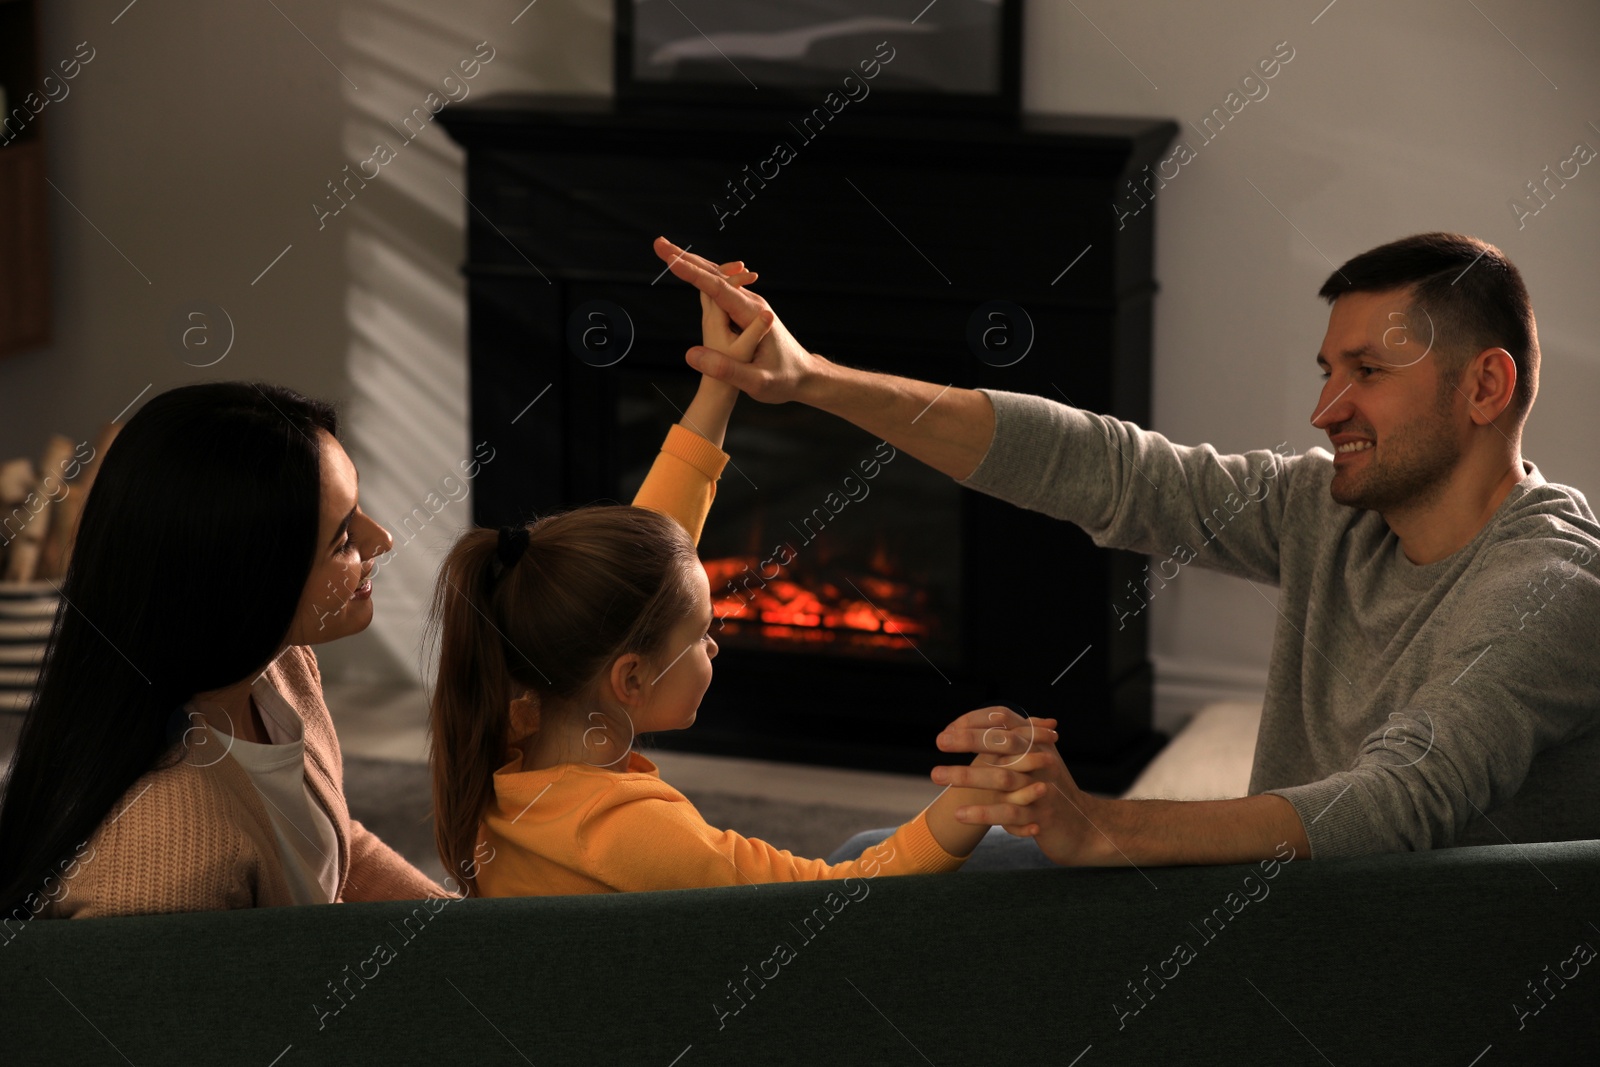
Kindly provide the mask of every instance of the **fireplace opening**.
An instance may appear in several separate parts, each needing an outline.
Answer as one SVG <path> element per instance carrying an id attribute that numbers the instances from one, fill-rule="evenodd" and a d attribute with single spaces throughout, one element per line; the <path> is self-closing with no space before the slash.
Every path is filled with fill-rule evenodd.
<path id="1" fill-rule="evenodd" d="M 698 548 L 710 582 L 714 614 L 713 635 L 722 647 L 922 664 L 946 671 L 962 667 L 961 590 L 962 513 L 959 488 L 948 478 L 843 421 L 798 404 L 768 406 L 743 398 L 735 408 L 723 447 L 730 456 Z M 697 378 L 625 373 L 618 374 L 618 453 L 626 462 L 618 477 L 618 500 L 630 500 L 646 476 L 667 425 L 680 419 L 698 387 Z"/>

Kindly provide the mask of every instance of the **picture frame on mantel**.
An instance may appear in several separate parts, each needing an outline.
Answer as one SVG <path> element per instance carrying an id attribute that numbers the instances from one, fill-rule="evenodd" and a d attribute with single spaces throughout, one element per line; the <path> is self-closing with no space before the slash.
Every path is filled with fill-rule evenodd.
<path id="1" fill-rule="evenodd" d="M 715 105 L 719 107 L 779 108 L 800 104 L 823 106 L 830 94 L 847 103 L 872 98 L 874 111 L 926 115 L 988 115 L 998 120 L 1016 116 L 1020 110 L 1022 0 L 739 0 L 615 0 L 615 90 L 620 107 Z"/>
<path id="2" fill-rule="evenodd" d="M 40 63 L 40 0 L 0 0 L 0 161 L 0 356 L 41 348 L 50 342 L 51 314 L 45 131 L 48 117 L 42 105 L 35 111 L 28 103 L 30 96 L 38 100 L 44 76 L 52 73 Z"/>

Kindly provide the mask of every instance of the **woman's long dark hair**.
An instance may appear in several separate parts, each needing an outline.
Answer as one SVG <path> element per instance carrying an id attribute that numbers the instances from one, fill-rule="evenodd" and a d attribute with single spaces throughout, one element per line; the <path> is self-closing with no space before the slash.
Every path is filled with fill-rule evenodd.
<path id="1" fill-rule="evenodd" d="M 63 860 L 90 837 L 129 788 L 174 746 L 173 714 L 196 694 L 238 683 L 265 668 L 282 647 L 316 556 L 321 488 L 319 429 L 335 434 L 338 420 L 331 406 L 277 386 L 225 381 L 181 387 L 155 396 L 128 422 L 108 449 L 84 508 L 38 685 L 22 726 L 0 810 L 0 921 L 28 918 L 40 905 L 28 903 Z"/>

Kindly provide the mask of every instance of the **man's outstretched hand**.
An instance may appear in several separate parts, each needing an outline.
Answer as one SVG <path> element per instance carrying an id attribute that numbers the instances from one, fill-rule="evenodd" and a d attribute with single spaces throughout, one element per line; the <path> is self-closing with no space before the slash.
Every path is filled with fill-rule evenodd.
<path id="1" fill-rule="evenodd" d="M 800 399 L 800 392 L 812 373 L 819 358 L 809 354 L 775 316 L 770 328 L 757 347 L 754 360 L 745 365 L 714 349 L 696 345 L 685 354 L 689 366 L 714 379 L 730 383 L 761 403 L 780 403 Z M 742 329 L 750 325 L 769 306 L 764 299 L 741 285 L 732 283 L 719 266 L 660 237 L 653 243 L 656 253 L 677 277 L 695 286 L 724 312 L 732 323 Z"/>

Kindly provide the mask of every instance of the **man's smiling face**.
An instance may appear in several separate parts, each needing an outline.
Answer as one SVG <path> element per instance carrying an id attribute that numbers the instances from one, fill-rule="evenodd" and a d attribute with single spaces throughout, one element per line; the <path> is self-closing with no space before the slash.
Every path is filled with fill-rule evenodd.
<path id="1" fill-rule="evenodd" d="M 1339 504 L 1382 512 L 1404 505 L 1425 503 L 1441 491 L 1466 450 L 1468 422 L 1462 415 L 1466 404 L 1453 384 L 1459 373 L 1435 343 L 1433 325 L 1423 309 L 1412 309 L 1407 289 L 1376 293 L 1348 293 L 1335 300 L 1317 362 L 1325 380 L 1311 423 L 1328 434 L 1336 456 L 1331 494 Z"/>

